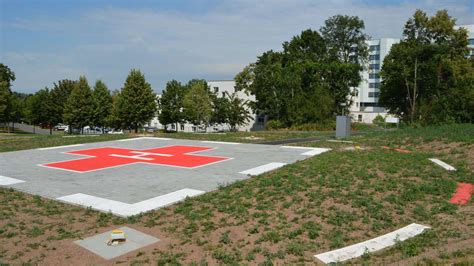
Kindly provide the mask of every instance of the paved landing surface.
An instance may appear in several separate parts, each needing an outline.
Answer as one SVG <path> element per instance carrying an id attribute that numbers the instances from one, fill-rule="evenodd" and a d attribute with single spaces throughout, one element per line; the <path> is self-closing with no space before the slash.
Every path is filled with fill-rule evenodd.
<path id="1" fill-rule="evenodd" d="M 277 168 L 327 151 L 327 149 L 249 144 L 144 137 L 104 142 L 53 147 L 22 151 L 0 153 L 0 185 L 11 187 L 25 192 L 105 211 L 110 211 L 115 214 L 123 216 L 133 215 L 168 205 L 188 197 L 194 196 L 214 190 L 220 186 L 248 178 Z"/>

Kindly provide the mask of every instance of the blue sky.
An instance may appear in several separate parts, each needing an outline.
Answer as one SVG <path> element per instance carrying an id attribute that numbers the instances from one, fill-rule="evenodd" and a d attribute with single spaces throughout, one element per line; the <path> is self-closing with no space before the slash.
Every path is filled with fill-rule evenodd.
<path id="1" fill-rule="evenodd" d="M 365 21 L 367 33 L 374 38 L 386 37 L 399 38 L 405 21 L 420 7 L 431 15 L 437 10 L 446 9 L 458 20 L 458 24 L 474 24 L 474 0 L 422 0 L 410 1 L 388 0 L 331 0 L 319 1 L 303 0 L 283 1 L 247 0 L 225 1 L 202 0 L 186 1 L 182 0 L 166 1 L 138 0 L 134 1 L 76 0 L 0 0 L 0 62 L 6 64 L 15 72 L 17 79 L 13 84 L 13 90 L 21 92 L 32 92 L 45 87 L 52 87 L 53 83 L 61 79 L 75 79 L 84 74 L 92 85 L 96 79 L 101 79 L 112 89 L 120 89 L 130 69 L 135 68 L 142 70 L 154 89 L 159 92 L 169 80 L 176 79 L 185 82 L 191 78 L 218 79 L 230 79 L 246 65 L 255 61 L 257 56 L 269 49 L 280 50 L 282 42 L 308 28 L 319 29 L 326 18 L 336 14 L 357 15 Z"/>

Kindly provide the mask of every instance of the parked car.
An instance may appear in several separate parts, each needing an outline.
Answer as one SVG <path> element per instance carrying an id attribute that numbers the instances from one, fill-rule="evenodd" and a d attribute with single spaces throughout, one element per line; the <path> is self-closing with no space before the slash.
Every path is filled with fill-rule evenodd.
<path id="1" fill-rule="evenodd" d="M 53 129 L 56 130 L 62 131 L 66 131 L 69 127 L 68 125 L 65 125 L 61 123 L 57 124 L 56 127 L 55 125 Z"/>
<path id="2" fill-rule="evenodd" d="M 111 134 L 123 134 L 123 130 L 121 129 L 119 130 L 113 129 L 110 131 L 106 133 Z"/>

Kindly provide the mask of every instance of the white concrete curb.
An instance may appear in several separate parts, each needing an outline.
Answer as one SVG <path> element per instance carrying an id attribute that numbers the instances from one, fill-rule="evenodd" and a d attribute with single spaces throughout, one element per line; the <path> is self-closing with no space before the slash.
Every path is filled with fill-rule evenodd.
<path id="1" fill-rule="evenodd" d="M 335 250 L 315 255 L 315 258 L 327 264 L 331 263 L 342 262 L 351 259 L 359 257 L 368 252 L 373 252 L 395 245 L 399 241 L 404 241 L 422 233 L 430 227 L 414 223 L 397 230 L 375 238 L 359 243 Z"/>

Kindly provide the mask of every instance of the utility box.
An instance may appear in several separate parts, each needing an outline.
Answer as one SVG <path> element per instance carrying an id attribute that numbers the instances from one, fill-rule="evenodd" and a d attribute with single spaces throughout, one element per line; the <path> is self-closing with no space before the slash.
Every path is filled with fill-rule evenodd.
<path id="1" fill-rule="evenodd" d="M 350 136 L 351 130 L 351 117 L 349 116 L 337 116 L 336 125 L 336 138 L 345 138 Z"/>

